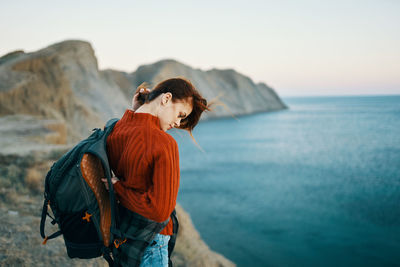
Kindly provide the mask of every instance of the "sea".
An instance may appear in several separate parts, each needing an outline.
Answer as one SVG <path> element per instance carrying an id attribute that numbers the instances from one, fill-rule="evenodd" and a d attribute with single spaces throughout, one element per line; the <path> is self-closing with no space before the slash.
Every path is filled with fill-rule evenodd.
<path id="1" fill-rule="evenodd" d="M 287 97 L 282 99 L 289 108 L 285 110 L 199 122 L 193 133 L 198 146 L 188 135 L 178 131 L 171 132 L 179 144 L 181 176 L 178 201 L 190 215 L 196 228 L 207 245 L 239 266 L 400 266 L 400 95 L 384 96 Z"/>

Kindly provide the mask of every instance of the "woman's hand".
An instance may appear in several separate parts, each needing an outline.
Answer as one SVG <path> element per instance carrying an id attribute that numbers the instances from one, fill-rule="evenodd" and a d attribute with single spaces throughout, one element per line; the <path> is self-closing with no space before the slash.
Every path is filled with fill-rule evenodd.
<path id="1" fill-rule="evenodd" d="M 109 186 L 107 180 L 107 178 L 101 178 L 101 179 L 104 184 L 107 191 L 109 190 Z M 120 180 L 118 178 L 114 176 L 114 177 L 111 178 L 111 179 L 112 184 L 114 184 L 118 181 Z"/>
<path id="2" fill-rule="evenodd" d="M 141 105 L 138 101 L 137 99 L 139 95 L 139 93 L 136 93 L 133 98 L 132 103 L 132 107 L 133 111 L 136 111 Z M 146 90 L 148 92 L 149 92 L 151 91 L 147 88 L 141 88 L 140 91 L 140 93 L 142 93 Z"/>

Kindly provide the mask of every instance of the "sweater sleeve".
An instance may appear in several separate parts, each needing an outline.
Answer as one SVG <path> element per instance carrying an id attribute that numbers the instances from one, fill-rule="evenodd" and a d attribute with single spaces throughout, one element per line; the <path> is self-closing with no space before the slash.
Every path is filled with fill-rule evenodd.
<path id="1" fill-rule="evenodd" d="M 179 157 L 177 144 L 174 139 L 174 142 L 168 142 L 167 144 L 159 145 L 154 149 L 151 158 L 151 166 L 153 170 L 152 175 L 152 184 L 147 192 L 140 192 L 129 186 L 129 180 L 134 178 L 132 177 L 126 177 L 125 181 L 120 181 L 114 184 L 114 187 L 119 199 L 124 206 L 140 214 L 145 217 L 158 222 L 165 221 L 170 215 L 175 208 L 179 185 Z"/>

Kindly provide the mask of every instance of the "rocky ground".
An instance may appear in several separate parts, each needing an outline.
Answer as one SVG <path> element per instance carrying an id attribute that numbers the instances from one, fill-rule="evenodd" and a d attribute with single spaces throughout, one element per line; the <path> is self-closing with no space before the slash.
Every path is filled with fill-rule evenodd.
<path id="1" fill-rule="evenodd" d="M 42 240 L 39 230 L 41 211 L 43 203 L 43 192 L 44 178 L 52 163 L 62 155 L 69 148 L 64 146 L 48 147 L 44 150 L 40 150 L 33 146 L 28 146 L 24 149 L 15 145 L 12 150 L 9 146 L 8 151 L 14 151 L 14 154 L 0 153 L 0 266 L 108 266 L 102 258 L 90 260 L 72 259 L 68 258 L 62 236 L 48 241 L 46 245 L 42 245 Z M 177 204 L 177 212 L 180 223 L 180 230 L 173 258 L 174 265 L 179 267 L 188 266 L 234 266 L 234 264 L 218 254 L 210 250 L 194 227 L 189 215 Z M 50 224 L 47 219 L 46 233 L 51 233 L 57 231 L 57 227 Z"/>
<path id="2" fill-rule="evenodd" d="M 42 245 L 42 239 L 39 232 L 40 218 L 40 212 L 41 206 L 39 197 L 32 197 L 25 195 L 16 195 L 13 196 L 19 200 L 13 203 L 1 204 L 0 211 L 0 266 L 107 266 L 102 259 L 88 260 L 77 260 L 68 258 L 66 252 L 62 237 L 57 238 L 49 241 L 46 245 Z M 48 232 L 58 230 L 54 227 L 48 227 Z"/>

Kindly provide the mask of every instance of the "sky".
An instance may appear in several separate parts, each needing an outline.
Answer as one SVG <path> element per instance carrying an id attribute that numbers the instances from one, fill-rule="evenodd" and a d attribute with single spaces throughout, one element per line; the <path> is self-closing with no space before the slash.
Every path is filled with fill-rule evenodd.
<path id="1" fill-rule="evenodd" d="M 400 0 L 342 0 L 328 1 L 294 0 L 270 1 L 266 0 L 226 1 L 154 1 L 150 0 L 144 1 L 40 1 L 0 0 L 0 56 L 18 49 L 32 52 L 66 39 L 77 39 L 90 42 L 94 49 L 101 69 L 109 68 L 129 72 L 135 71 L 140 65 L 153 63 L 163 59 L 172 59 L 202 70 L 232 68 L 256 82 L 263 82 L 275 89 L 280 96 L 345 95 L 373 95 L 400 94 Z"/>

